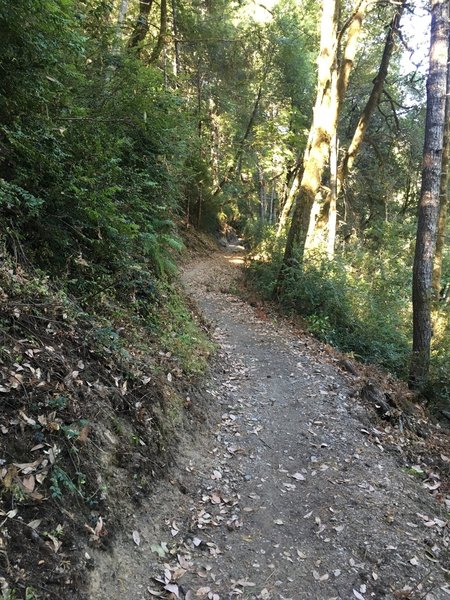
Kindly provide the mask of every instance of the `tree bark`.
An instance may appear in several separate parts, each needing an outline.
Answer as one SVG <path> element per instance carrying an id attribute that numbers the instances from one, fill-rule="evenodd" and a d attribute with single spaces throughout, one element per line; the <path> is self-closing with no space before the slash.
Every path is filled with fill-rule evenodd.
<path id="1" fill-rule="evenodd" d="M 432 297 L 432 276 L 439 208 L 440 184 L 445 117 L 448 47 L 448 23 L 449 11 L 448 0 L 431 0 L 431 34 L 429 71 L 427 83 L 427 99 L 426 120 L 422 176 L 415 254 L 414 258 L 412 295 L 413 301 L 413 348 L 409 379 L 411 387 L 422 390 L 428 383 L 432 333 L 431 309 Z"/>
<path id="2" fill-rule="evenodd" d="M 299 174 L 299 170 L 302 166 L 296 166 L 295 173 L 293 178 L 292 185 L 288 186 L 288 190 L 287 195 L 283 204 L 282 210 L 280 215 L 277 227 L 276 238 L 280 238 L 285 228 L 294 203 L 299 184 L 299 180 L 301 180 L 301 175 Z"/>
<path id="3" fill-rule="evenodd" d="M 136 22 L 128 43 L 128 48 L 134 50 L 139 57 L 140 54 L 141 46 L 149 30 L 149 15 L 153 4 L 153 0 L 140 0 L 139 7 L 139 15 Z"/>
<path id="4" fill-rule="evenodd" d="M 111 79 L 117 67 L 116 64 L 116 60 L 120 54 L 122 42 L 122 32 L 123 26 L 126 16 L 128 9 L 128 0 L 120 0 L 117 19 L 115 29 L 115 33 L 112 45 L 111 56 L 112 59 L 106 71 L 106 80 L 108 83 Z"/>
<path id="5" fill-rule="evenodd" d="M 446 229 L 448 208 L 448 179 L 449 157 L 449 139 L 450 117 L 450 47 L 447 66 L 447 85 L 445 111 L 445 121 L 443 145 L 442 158 L 442 167 L 440 183 L 440 198 L 439 215 L 437 229 L 436 247 L 433 267 L 432 284 L 435 300 L 439 299 L 441 288 L 441 280 L 443 256 L 445 244 Z"/>
<path id="6" fill-rule="evenodd" d="M 325 166 L 329 150 L 329 143 L 332 133 L 332 119 L 330 119 L 331 99 L 331 83 L 332 71 L 335 58 L 340 4 L 339 0 L 324 0 L 322 4 L 321 32 L 320 47 L 318 63 L 318 85 L 316 99 L 313 114 L 313 120 L 305 152 L 304 167 L 301 181 L 297 182 L 298 191 L 295 198 L 293 215 L 287 238 L 282 268 L 280 272 L 278 285 L 282 284 L 284 269 L 292 265 L 295 251 L 299 253 L 300 261 L 303 256 L 310 216 L 314 201 L 321 182 L 322 172 Z"/>
<path id="7" fill-rule="evenodd" d="M 390 61 L 394 50 L 396 37 L 398 36 L 402 14 L 407 0 L 402 0 L 401 4 L 397 9 L 393 18 L 390 24 L 378 72 L 373 82 L 373 87 L 370 95 L 360 117 L 351 142 L 349 147 L 340 163 L 338 170 L 338 193 L 342 188 L 353 166 L 356 156 L 360 149 L 370 120 L 382 94 L 388 71 Z"/>
<path id="8" fill-rule="evenodd" d="M 363 18 L 367 5 L 365 0 L 359 2 L 351 18 L 338 35 L 338 25 L 340 6 L 340 0 L 324 0 L 322 4 L 321 39 L 318 66 L 318 87 L 312 125 L 305 157 L 303 173 L 296 198 L 291 224 L 288 235 L 283 262 L 276 291 L 279 292 L 283 281 L 285 269 L 293 264 L 295 258 L 302 262 L 305 249 L 313 206 L 320 188 L 323 172 L 329 160 L 330 146 L 331 141 L 336 132 L 340 109 L 346 90 L 356 51 Z M 344 30 L 348 32 L 346 45 L 338 71 L 336 57 Z"/>
<path id="9" fill-rule="evenodd" d="M 172 12 L 172 22 L 173 26 L 174 46 L 175 57 L 174 68 L 174 73 L 176 80 L 181 72 L 180 46 L 180 42 L 178 38 L 178 19 L 177 4 L 177 0 L 171 0 Z"/>
<path id="10" fill-rule="evenodd" d="M 406 0 L 402 0 L 395 13 L 389 25 L 388 32 L 377 74 L 373 81 L 372 90 L 356 126 L 351 143 L 340 162 L 337 170 L 335 186 L 331 186 L 325 202 L 328 209 L 328 229 L 327 252 L 330 259 L 334 254 L 334 249 L 336 234 L 336 202 L 352 169 L 354 162 L 363 142 L 370 120 L 382 94 L 395 44 L 399 31 L 401 18 L 406 4 Z"/>
<path id="11" fill-rule="evenodd" d="M 152 51 L 149 61 L 151 64 L 157 61 L 164 47 L 166 42 L 167 32 L 167 25 L 168 15 L 167 4 L 167 0 L 161 0 L 160 9 L 160 27 L 158 37 L 155 45 Z"/>
<path id="12" fill-rule="evenodd" d="M 115 42 L 119 46 L 122 39 L 122 29 L 123 25 L 128 9 L 128 0 L 121 0 L 119 6 L 118 15 L 116 25 L 116 29 Z"/>
<path id="13" fill-rule="evenodd" d="M 265 183 L 263 170 L 258 163 L 257 170 L 258 185 L 259 197 L 259 220 L 261 225 L 265 224 L 266 216 L 266 212 L 267 204 Z"/>
<path id="14" fill-rule="evenodd" d="M 333 259 L 335 250 L 336 227 L 337 219 L 337 199 L 338 185 L 337 172 L 338 150 L 338 142 L 336 134 L 332 140 L 330 152 L 330 181 L 329 204 L 329 210 L 327 226 L 328 231 L 327 242 L 327 253 L 329 260 Z"/>

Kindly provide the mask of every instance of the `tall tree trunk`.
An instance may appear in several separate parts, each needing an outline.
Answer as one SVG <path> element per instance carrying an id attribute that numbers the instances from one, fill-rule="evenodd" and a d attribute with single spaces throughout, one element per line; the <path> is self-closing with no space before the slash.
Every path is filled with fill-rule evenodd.
<path id="1" fill-rule="evenodd" d="M 440 183 L 440 201 L 435 254 L 433 268 L 432 283 L 435 299 L 439 298 L 441 287 L 441 280 L 443 256 L 444 251 L 448 208 L 448 180 L 449 158 L 449 139 L 450 117 L 450 46 L 449 51 L 447 71 L 447 87 L 445 111 L 445 122 L 443 146 L 442 157 L 442 169 Z"/>
<path id="2" fill-rule="evenodd" d="M 274 181 L 271 182 L 270 195 L 269 217 L 269 220 L 270 224 L 274 224 L 275 220 L 275 200 L 276 186 Z"/>
<path id="3" fill-rule="evenodd" d="M 256 120 L 262 96 L 265 75 L 263 81 L 259 86 L 256 98 L 253 107 L 252 112 L 243 136 L 238 145 L 237 150 L 233 158 L 232 163 L 214 190 L 212 194 L 214 196 L 218 195 L 222 190 L 223 186 L 231 179 L 236 172 L 240 173 L 242 166 L 242 161 L 246 143 L 251 133 Z"/>
<path id="4" fill-rule="evenodd" d="M 167 25 L 168 15 L 167 4 L 167 0 L 160 0 L 160 25 L 158 37 L 155 45 L 152 51 L 149 61 L 151 64 L 157 61 L 164 47 L 166 42 L 167 32 Z"/>
<path id="5" fill-rule="evenodd" d="M 329 205 L 329 210 L 327 226 L 328 231 L 327 242 L 327 255 L 330 260 L 334 257 L 336 232 L 337 214 L 337 172 L 338 150 L 338 142 L 336 134 L 332 140 L 330 152 L 330 182 Z"/>
<path id="6" fill-rule="evenodd" d="M 369 123 L 374 111 L 377 106 L 384 87 L 392 54 L 395 46 L 395 42 L 399 32 L 401 18 L 406 4 L 406 0 L 402 0 L 402 3 L 398 7 L 390 24 L 378 72 L 373 82 L 373 87 L 370 95 L 360 117 L 351 142 L 349 147 L 339 165 L 338 172 L 338 192 L 341 190 L 353 166 L 356 157 L 362 144 Z"/>
<path id="7" fill-rule="evenodd" d="M 116 61 L 120 54 L 122 42 L 122 32 L 123 26 L 126 16 L 128 9 L 129 0 L 120 0 L 117 19 L 115 29 L 115 33 L 112 45 L 111 58 L 111 62 L 108 67 L 106 71 L 106 80 L 108 83 L 111 79 L 116 69 Z"/>
<path id="8" fill-rule="evenodd" d="M 264 175 L 263 169 L 262 169 L 260 164 L 258 164 L 257 169 L 258 184 L 259 198 L 259 217 L 260 223 L 262 226 L 265 222 L 266 214 L 266 193 Z"/>
<path id="9" fill-rule="evenodd" d="M 287 222 L 292 209 L 300 181 L 302 177 L 300 171 L 303 167 L 303 162 L 299 157 L 294 167 L 287 172 L 285 184 L 281 202 L 281 210 L 277 226 L 276 238 L 280 238 L 283 232 L 285 231 Z"/>
<path id="10" fill-rule="evenodd" d="M 149 30 L 149 15 L 153 4 L 153 0 L 140 0 L 139 5 L 139 14 L 128 43 L 128 48 L 134 50 L 139 57 L 140 54 L 141 46 Z"/>
<path id="11" fill-rule="evenodd" d="M 114 47 L 116 48 L 120 45 L 122 38 L 122 28 L 127 14 L 129 1 L 127 0 L 120 0 L 118 14 L 115 31 L 115 38 Z"/>
<path id="12" fill-rule="evenodd" d="M 427 86 L 427 98 L 426 121 L 422 177 L 415 253 L 413 272 L 413 349 L 409 380 L 412 387 L 422 389 L 428 382 L 432 332 L 431 310 L 432 296 L 432 276 L 436 239 L 437 223 L 439 214 L 440 184 L 445 117 L 448 47 L 448 23 L 449 11 L 448 0 L 431 0 L 431 29 L 430 62 Z"/>
<path id="13" fill-rule="evenodd" d="M 388 71 L 389 64 L 395 47 L 395 42 L 399 32 L 401 17 L 407 0 L 402 0 L 401 4 L 396 8 L 395 13 L 390 23 L 378 71 L 373 81 L 373 86 L 370 95 L 358 121 L 349 147 L 344 154 L 338 165 L 335 186 L 331 186 L 321 213 L 328 215 L 327 222 L 328 235 L 327 244 L 327 252 L 329 257 L 333 257 L 336 234 L 336 206 L 337 200 L 353 167 L 354 162 L 363 142 L 370 120 L 382 94 Z"/>
<path id="14" fill-rule="evenodd" d="M 318 87 L 312 125 L 306 151 L 302 178 L 298 188 L 291 224 L 288 235 L 282 267 L 277 288 L 278 293 L 282 284 L 285 268 L 292 264 L 295 252 L 299 261 L 303 259 L 313 206 L 320 188 L 323 172 L 328 162 L 331 140 L 336 133 L 337 125 L 340 109 L 347 87 L 357 48 L 357 43 L 361 29 L 363 17 L 367 6 L 367 0 L 360 1 L 351 17 L 344 26 L 338 36 L 338 25 L 340 6 L 340 0 L 323 0 L 322 5 L 321 37 L 318 67 Z M 341 38 L 347 30 L 347 41 L 338 72 L 336 72 L 336 58 Z"/>
<path id="15" fill-rule="evenodd" d="M 219 117 L 217 111 L 217 107 L 214 99 L 210 97 L 209 100 L 209 108 L 208 108 L 210 127 L 210 168 L 213 187 L 216 188 L 219 184 L 220 152 L 220 134 Z"/>
<path id="16" fill-rule="evenodd" d="M 177 0 L 171 0 L 172 12 L 173 35 L 174 39 L 174 52 L 175 56 L 174 69 L 174 73 L 176 79 L 181 74 L 180 46 L 180 42 L 178 38 L 178 19 L 177 4 Z"/>
<path id="17" fill-rule="evenodd" d="M 324 0 L 322 4 L 321 33 L 320 47 L 318 63 L 318 84 L 312 124 L 305 153 L 304 168 L 302 172 L 302 179 L 297 184 L 298 190 L 295 197 L 293 215 L 287 239 L 283 262 L 283 267 L 291 266 L 296 249 L 302 259 L 309 223 L 309 219 L 315 198 L 321 182 L 322 172 L 325 166 L 328 155 L 332 123 L 330 118 L 331 98 L 331 79 L 336 50 L 339 12 L 340 4 L 339 0 Z M 284 268 L 280 272 L 279 284 L 282 283 Z"/>

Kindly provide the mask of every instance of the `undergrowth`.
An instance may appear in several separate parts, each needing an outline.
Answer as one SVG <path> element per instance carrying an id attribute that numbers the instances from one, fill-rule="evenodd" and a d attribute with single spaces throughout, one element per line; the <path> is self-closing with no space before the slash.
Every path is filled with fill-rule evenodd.
<path id="1" fill-rule="evenodd" d="M 354 243 L 352 247 L 343 250 L 331 261 L 324 255 L 310 252 L 302 266 L 298 264 L 286 270 L 281 291 L 276 298 L 282 307 L 303 317 L 307 324 L 309 331 L 321 340 L 331 344 L 363 361 L 379 364 L 402 378 L 407 378 L 411 351 L 411 283 L 410 278 L 411 268 L 407 257 L 411 256 L 408 238 L 398 225 L 386 225 L 384 229 L 372 233 L 377 236 L 376 244 L 371 244 L 369 232 L 367 241 Z M 426 393 L 429 398 L 441 406 L 450 405 L 450 374 L 448 365 L 450 356 L 449 303 L 439 303 L 435 310 L 435 331 L 430 385 Z M 248 278 L 252 285 L 267 298 L 272 298 L 282 261 L 282 243 L 269 235 L 257 248 L 248 264 Z M 382 236 L 389 239 L 383 244 Z"/>
<path id="2" fill-rule="evenodd" d="M 320 339 L 345 351 L 353 353 L 355 357 L 380 364 L 399 374 L 406 374 L 405 370 L 409 351 L 408 332 L 401 315 L 401 303 L 394 294 L 388 297 L 382 291 L 381 282 L 375 281 L 376 275 L 370 282 L 359 277 L 340 261 L 330 262 L 319 256 L 310 258 L 303 268 L 290 268 L 285 274 L 283 292 L 279 299 L 282 306 L 304 317 L 310 331 Z M 277 260 L 270 263 L 251 262 L 249 268 L 249 277 L 255 286 L 269 297 L 274 289 L 281 262 Z"/>

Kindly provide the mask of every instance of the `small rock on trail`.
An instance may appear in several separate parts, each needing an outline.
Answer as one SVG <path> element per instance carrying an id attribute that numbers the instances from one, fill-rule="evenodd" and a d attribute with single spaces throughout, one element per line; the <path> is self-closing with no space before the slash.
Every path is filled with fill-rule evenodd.
<path id="1" fill-rule="evenodd" d="M 368 424 L 367 412 L 349 396 L 346 382 L 337 369 L 318 353 L 310 349 L 287 324 L 261 318 L 249 305 L 228 293 L 238 273 L 236 253 L 216 255 L 186 268 L 182 278 L 186 288 L 214 329 L 220 359 L 205 386 L 211 404 L 210 431 L 201 431 L 195 441 L 187 437 L 180 447 L 175 465 L 146 504 L 130 516 L 130 527 L 109 556 L 96 553 L 96 567 L 92 581 L 92 599 L 131 600 L 167 598 L 227 600 L 232 598 L 310 600 L 403 598 L 437 600 L 450 597 L 450 588 L 443 569 L 448 567 L 448 529 L 445 510 L 436 503 L 416 476 L 402 470 L 383 444 L 383 432 Z"/>

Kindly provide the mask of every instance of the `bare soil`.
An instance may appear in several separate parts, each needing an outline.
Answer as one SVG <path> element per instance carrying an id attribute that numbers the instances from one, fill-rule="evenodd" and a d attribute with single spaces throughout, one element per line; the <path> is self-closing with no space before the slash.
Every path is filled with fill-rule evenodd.
<path id="1" fill-rule="evenodd" d="M 239 253 L 225 252 L 188 265 L 182 275 L 186 290 L 211 325 L 219 353 L 200 395 L 207 401 L 196 407 L 197 396 L 186 397 L 193 410 L 202 409 L 205 421 L 195 435 L 186 431 L 172 469 L 140 507 L 123 516 L 123 522 L 128 524 L 110 552 L 91 550 L 93 562 L 90 597 L 94 600 L 149 600 L 157 597 L 166 598 L 226 600 L 234 598 L 270 600 L 392 599 L 397 598 L 438 600 L 450 597 L 448 512 L 450 502 L 438 472 L 413 463 L 405 432 L 388 421 L 380 422 L 354 393 L 355 376 L 344 372 L 323 348 L 281 318 L 275 319 L 232 294 L 240 275 Z"/>

